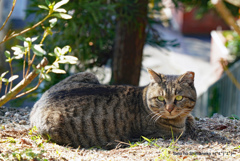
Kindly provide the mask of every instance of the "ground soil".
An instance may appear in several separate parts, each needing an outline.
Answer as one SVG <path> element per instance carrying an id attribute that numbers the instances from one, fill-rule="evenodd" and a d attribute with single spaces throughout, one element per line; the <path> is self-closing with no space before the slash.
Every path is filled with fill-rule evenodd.
<path id="1" fill-rule="evenodd" d="M 35 130 L 29 128 L 29 121 L 28 121 L 30 109 L 28 108 L 12 108 L 0 107 L 0 160 L 33 160 L 31 161 L 40 160 L 105 160 L 150 160 L 240 160 L 240 121 L 234 118 L 228 118 L 221 115 L 217 114 L 210 118 L 196 118 L 196 137 L 194 138 L 185 137 L 166 139 L 161 138 L 155 139 L 146 138 L 141 141 L 133 143 L 125 143 L 119 142 L 119 147 L 111 150 L 105 150 L 93 148 L 91 149 L 82 149 L 80 148 L 76 149 L 69 147 L 60 146 L 43 139 L 37 134 Z M 120 148 L 124 146 L 126 148 Z"/>

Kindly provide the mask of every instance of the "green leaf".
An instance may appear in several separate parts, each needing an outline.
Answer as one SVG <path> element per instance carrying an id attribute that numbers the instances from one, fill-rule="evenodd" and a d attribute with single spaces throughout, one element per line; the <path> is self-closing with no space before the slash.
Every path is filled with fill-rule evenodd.
<path id="1" fill-rule="evenodd" d="M 143 136 L 142 137 L 143 139 L 150 143 L 151 142 L 153 142 L 151 140 Z"/>
<path id="2" fill-rule="evenodd" d="M 9 51 L 5 51 L 4 53 L 7 58 L 10 58 L 11 56 L 10 52 Z"/>
<path id="3" fill-rule="evenodd" d="M 42 45 L 40 44 L 33 44 L 31 48 L 33 50 L 34 54 L 36 54 L 38 56 L 42 56 L 46 54 L 46 51 L 41 48 Z"/>
<path id="4" fill-rule="evenodd" d="M 18 45 L 16 45 L 10 48 L 15 51 L 20 51 L 25 52 L 25 50 L 26 48 L 22 46 Z"/>
<path id="5" fill-rule="evenodd" d="M 55 69 L 59 68 L 59 63 L 58 62 L 54 62 L 52 65 L 52 68 Z"/>
<path id="6" fill-rule="evenodd" d="M 51 29 L 51 27 L 53 27 L 50 23 L 50 27 L 46 27 L 45 30 L 44 34 L 48 35 L 52 35 L 53 33 Z M 55 25 L 55 24 L 54 23 L 54 25 Z"/>
<path id="7" fill-rule="evenodd" d="M 52 66 L 52 65 L 47 65 L 43 68 L 46 70 L 47 70 L 53 67 Z"/>
<path id="8" fill-rule="evenodd" d="M 14 53 L 12 54 L 16 55 L 12 58 L 15 59 L 20 59 L 24 57 L 22 56 L 26 53 L 25 52 L 26 47 L 21 46 L 17 45 L 14 46 L 10 49 L 14 50 Z"/>
<path id="9" fill-rule="evenodd" d="M 27 42 L 32 42 L 32 39 L 29 37 L 28 37 L 24 40 Z"/>
<path id="10" fill-rule="evenodd" d="M 50 3 L 49 0 L 45 0 L 45 2 L 49 7 Z"/>
<path id="11" fill-rule="evenodd" d="M 12 143 L 16 143 L 15 139 L 11 137 L 6 138 L 8 139 L 8 142 Z"/>
<path id="12" fill-rule="evenodd" d="M 38 5 L 39 8 L 42 9 L 48 10 L 50 9 L 46 6 L 42 5 Z"/>
<path id="13" fill-rule="evenodd" d="M 21 56 L 20 54 L 16 56 L 11 57 L 14 59 L 19 60 L 17 59 L 22 59 L 23 57 L 23 53 Z"/>
<path id="14" fill-rule="evenodd" d="M 228 118 L 231 119 L 236 120 L 234 119 L 239 120 L 239 117 L 237 115 L 233 114 L 232 113 L 231 117 Z"/>
<path id="15" fill-rule="evenodd" d="M 55 12 L 66 13 L 67 11 L 66 10 L 62 8 L 57 8 L 59 9 L 54 10 Z"/>
<path id="16" fill-rule="evenodd" d="M 56 25 L 57 21 L 57 18 L 52 18 L 54 19 L 49 20 L 50 26 L 52 28 Z"/>
<path id="17" fill-rule="evenodd" d="M 17 36 L 16 38 L 22 41 L 26 41 L 26 38 L 22 36 Z"/>
<path id="18" fill-rule="evenodd" d="M 61 74 L 66 74 L 66 71 L 61 69 L 52 69 L 53 74 L 54 73 Z"/>
<path id="19" fill-rule="evenodd" d="M 8 82 L 8 79 L 4 78 L 2 78 L 2 82 Z"/>
<path id="20" fill-rule="evenodd" d="M 31 42 L 33 42 L 37 40 L 39 36 L 34 36 L 36 37 L 31 38 Z"/>
<path id="21" fill-rule="evenodd" d="M 41 77 L 47 81 L 51 81 L 51 79 L 50 75 L 44 73 L 40 75 L 43 76 Z"/>
<path id="22" fill-rule="evenodd" d="M 71 52 L 71 48 L 68 44 L 66 47 L 65 45 L 62 49 L 62 53 L 64 56 L 67 52 Z"/>
<path id="23" fill-rule="evenodd" d="M 58 63 L 63 64 L 68 64 L 70 62 L 68 60 L 62 59 L 63 60 L 59 60 Z"/>
<path id="24" fill-rule="evenodd" d="M 35 65 L 33 63 L 32 67 L 37 74 L 41 73 L 41 69 L 37 69 Z"/>
<path id="25" fill-rule="evenodd" d="M 54 54 L 55 52 L 56 56 L 60 57 L 62 55 L 62 51 L 61 48 L 57 47 L 54 48 Z"/>
<path id="26" fill-rule="evenodd" d="M 66 64 L 67 63 L 72 64 L 76 64 L 78 60 L 78 58 L 74 56 L 61 56 L 59 61 L 57 62 L 59 63 Z"/>
<path id="27" fill-rule="evenodd" d="M 11 82 L 19 77 L 18 75 L 14 75 L 9 78 L 9 82 Z"/>
<path id="28" fill-rule="evenodd" d="M 5 60 L 6 62 L 10 62 L 16 57 L 11 58 L 10 57 Z"/>
<path id="29" fill-rule="evenodd" d="M 51 16 L 64 19 L 71 19 L 72 17 L 73 16 L 63 13 L 55 13 L 51 15 Z"/>
<path id="30" fill-rule="evenodd" d="M 48 53 L 49 56 L 56 56 L 56 54 L 54 53 Z"/>
<path id="31" fill-rule="evenodd" d="M 53 9 L 54 11 L 63 5 L 64 5 L 70 1 L 68 0 L 63 0 L 55 4 Z"/>
<path id="32" fill-rule="evenodd" d="M 7 71 L 1 74 L 1 78 L 2 78 L 10 71 Z"/>

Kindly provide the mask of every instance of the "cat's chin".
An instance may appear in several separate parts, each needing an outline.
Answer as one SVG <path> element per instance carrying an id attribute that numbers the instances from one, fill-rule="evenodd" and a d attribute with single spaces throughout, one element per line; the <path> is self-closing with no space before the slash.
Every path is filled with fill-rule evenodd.
<path id="1" fill-rule="evenodd" d="M 170 115 L 165 117 L 168 119 L 174 119 L 178 117 L 180 115 Z"/>
<path id="2" fill-rule="evenodd" d="M 178 114 L 174 115 L 166 114 L 164 115 L 160 118 L 169 119 L 174 119 L 178 117 L 180 115 Z"/>
<path id="3" fill-rule="evenodd" d="M 181 118 L 186 116 L 188 114 L 184 114 L 180 112 L 180 113 L 175 112 L 171 114 L 167 113 L 164 115 L 165 116 L 161 118 L 170 119 L 175 119 L 180 117 Z"/>

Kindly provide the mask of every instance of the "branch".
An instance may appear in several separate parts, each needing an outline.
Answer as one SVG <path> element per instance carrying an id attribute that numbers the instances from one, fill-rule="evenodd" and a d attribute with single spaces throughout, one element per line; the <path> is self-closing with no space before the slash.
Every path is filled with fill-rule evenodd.
<path id="1" fill-rule="evenodd" d="M 13 98 L 21 91 L 33 81 L 33 79 L 39 75 L 36 70 L 33 70 L 29 75 L 20 82 L 11 90 L 5 95 L 3 95 L 0 99 L 0 107 Z M 48 63 L 48 62 L 47 58 L 44 57 L 41 62 L 41 63 L 37 65 L 36 69 L 39 69 L 47 65 Z"/>
<path id="2" fill-rule="evenodd" d="M 12 13 L 15 7 L 16 1 L 18 0 L 15 0 L 13 3 L 12 8 L 10 12 L 7 17 L 7 18 L 0 29 L 0 31 L 3 29 L 11 16 Z"/>
<path id="3" fill-rule="evenodd" d="M 37 23 L 31 27 L 24 30 L 20 32 L 15 34 L 12 34 L 8 37 L 7 35 L 0 43 L 1 44 L 13 38 L 23 34 L 35 28 L 41 24 L 47 19 L 51 16 L 50 15 L 49 13 L 45 18 Z"/>
<path id="4" fill-rule="evenodd" d="M 20 94 L 13 98 L 15 99 L 23 96 L 24 95 L 28 94 L 32 92 L 37 89 L 40 85 L 42 83 L 43 79 L 39 79 L 38 84 L 36 86 L 29 90 Z"/>
<path id="5" fill-rule="evenodd" d="M 223 68 L 227 75 L 235 86 L 240 90 L 240 84 L 235 77 L 230 71 L 226 65 L 226 63 L 224 59 L 221 59 L 220 62 Z"/>
<path id="6" fill-rule="evenodd" d="M 240 1 L 238 0 L 224 0 L 227 2 L 238 7 L 240 7 Z"/>
<path id="7" fill-rule="evenodd" d="M 230 11 L 229 11 L 225 5 L 222 0 L 211 0 L 212 4 L 214 4 L 217 10 L 226 23 L 230 26 L 232 26 L 235 31 L 240 35 L 240 28 L 237 24 L 233 16 Z"/>

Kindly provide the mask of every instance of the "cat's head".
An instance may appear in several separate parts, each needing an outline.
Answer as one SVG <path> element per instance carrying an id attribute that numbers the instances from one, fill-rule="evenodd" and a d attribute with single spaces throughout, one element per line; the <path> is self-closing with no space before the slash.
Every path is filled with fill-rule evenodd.
<path id="1" fill-rule="evenodd" d="M 179 116 L 183 117 L 187 115 L 191 112 L 195 105 L 196 101 L 196 91 L 194 85 L 194 72 L 186 72 L 185 74 L 181 75 L 167 75 L 159 74 L 150 69 L 148 69 L 148 74 L 149 72 L 151 82 L 148 86 L 148 89 L 146 94 L 146 98 L 147 104 L 149 108 L 153 113 L 162 118 L 169 119 L 173 119 Z"/>

